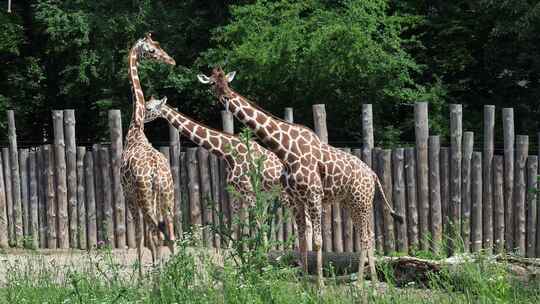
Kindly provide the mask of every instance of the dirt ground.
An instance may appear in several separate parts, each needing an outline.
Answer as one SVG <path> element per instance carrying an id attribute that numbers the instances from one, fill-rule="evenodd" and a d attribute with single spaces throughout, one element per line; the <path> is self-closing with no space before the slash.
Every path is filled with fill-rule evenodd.
<path id="1" fill-rule="evenodd" d="M 8 249 L 0 251 L 0 286 L 5 285 L 9 277 L 14 275 L 31 277 L 43 273 L 47 270 L 47 273 L 55 276 L 57 281 L 62 281 L 70 271 L 81 271 L 99 274 L 100 275 L 108 275 L 116 272 L 111 270 L 117 270 L 121 277 L 129 278 L 137 274 L 137 249 L 113 249 L 110 254 L 105 251 L 61 250 L 34 250 Z M 143 271 L 147 272 L 153 269 L 152 264 L 151 252 L 147 248 L 143 248 Z M 162 252 L 163 261 L 166 261 L 170 255 L 169 248 L 163 247 Z M 216 259 L 220 256 L 212 250 L 211 252 Z"/>

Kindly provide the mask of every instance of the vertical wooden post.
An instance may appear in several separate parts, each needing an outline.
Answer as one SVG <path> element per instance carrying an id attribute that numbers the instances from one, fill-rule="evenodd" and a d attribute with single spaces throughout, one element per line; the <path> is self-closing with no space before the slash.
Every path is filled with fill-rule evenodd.
<path id="1" fill-rule="evenodd" d="M 5 185 L 6 208 L 7 218 L 7 223 L 9 232 L 8 235 L 9 242 L 13 245 L 16 243 L 15 228 L 14 220 L 13 203 L 13 199 L 12 182 L 10 164 L 10 159 L 9 148 L 2 148 L 2 155 L 4 175 Z"/>
<path id="2" fill-rule="evenodd" d="M 103 216 L 101 225 L 102 225 L 104 233 L 104 239 L 105 244 L 115 247 L 115 240 L 112 199 L 111 174 L 111 164 L 110 157 L 109 148 L 105 146 L 102 146 L 99 151 L 99 160 L 100 164 L 102 181 L 103 191 Z"/>
<path id="3" fill-rule="evenodd" d="M 180 178 L 180 136 L 178 130 L 173 125 L 169 124 L 169 140 L 170 162 L 171 173 L 173 178 L 174 186 L 174 221 L 175 233 L 178 238 L 180 238 L 182 234 L 182 209 L 181 205 Z"/>
<path id="4" fill-rule="evenodd" d="M 450 171 L 451 169 L 450 200 L 450 214 L 455 233 L 451 234 L 450 250 L 452 251 L 455 246 L 454 242 L 457 241 L 460 229 L 461 197 L 461 185 L 462 139 L 462 106 L 459 104 L 450 104 L 450 119 L 451 161 Z"/>
<path id="5" fill-rule="evenodd" d="M 121 162 L 123 150 L 122 129 L 121 114 L 120 110 L 109 110 L 108 115 L 109 131 L 111 142 L 111 149 L 110 153 L 112 174 L 112 184 L 114 216 L 115 238 L 117 248 L 126 248 L 127 243 L 126 210 L 126 206 L 121 183 Z"/>
<path id="6" fill-rule="evenodd" d="M 57 230 L 58 244 L 58 248 L 64 249 L 69 248 L 68 214 L 67 188 L 66 169 L 66 163 L 65 146 L 63 122 L 63 110 L 54 110 L 53 113 L 54 139 L 55 170 L 56 188 L 57 208 L 58 212 L 57 215 L 58 225 Z"/>
<path id="7" fill-rule="evenodd" d="M 372 150 L 374 147 L 373 117 L 372 104 L 362 104 L 362 111 L 361 115 L 362 127 L 362 140 L 363 144 L 362 149 L 362 155 L 361 159 L 370 167 L 372 168 L 373 161 Z M 370 225 L 372 231 L 375 231 L 375 209 L 372 209 L 371 220 Z M 358 236 L 355 240 L 355 245 L 359 248 L 360 246 L 359 233 Z"/>
<path id="8" fill-rule="evenodd" d="M 90 249 L 96 246 L 98 238 L 97 235 L 97 229 L 96 206 L 95 186 L 94 173 L 94 154 L 89 151 L 85 154 L 84 158 L 85 192 L 86 205 L 86 209 L 87 239 L 87 248 Z"/>
<path id="9" fill-rule="evenodd" d="M 386 197 L 388 201 L 391 206 L 393 205 L 392 186 L 392 179 L 391 156 L 391 150 L 387 149 L 381 150 L 379 161 L 381 176 L 381 183 Z M 391 253 L 395 251 L 395 247 L 394 226 L 393 220 L 388 209 L 383 207 L 382 210 L 383 219 L 384 243 L 384 249 L 385 253 Z"/>
<path id="10" fill-rule="evenodd" d="M 375 245 L 377 251 L 382 252 L 384 243 L 383 218 L 383 213 L 382 209 L 384 204 L 382 201 L 383 199 L 380 193 L 378 194 L 376 193 L 374 200 L 374 223 Z M 374 172 L 378 175 L 379 178 L 382 182 L 382 170 L 381 165 L 380 156 L 382 152 L 380 148 L 374 148 L 372 151 L 372 164 Z"/>
<path id="11" fill-rule="evenodd" d="M 474 138 L 474 132 L 464 132 L 463 139 L 463 147 L 462 170 L 462 197 L 461 220 L 461 237 L 463 241 L 464 251 L 467 252 L 470 250 L 470 243 L 471 239 L 470 235 L 471 231 L 471 164 L 473 152 Z"/>
<path id="12" fill-rule="evenodd" d="M 47 240 L 46 211 L 47 191 L 46 172 L 46 168 L 44 160 L 44 156 L 45 152 L 43 146 L 40 146 L 37 152 L 37 164 L 38 173 L 37 171 L 38 183 L 38 208 L 39 240 L 39 248 L 47 248 Z"/>
<path id="13" fill-rule="evenodd" d="M 449 149 L 446 147 L 441 147 L 440 152 L 440 170 L 441 200 L 442 220 L 443 230 L 443 234 L 446 235 L 449 231 L 449 214 L 448 210 L 450 198 L 450 193 L 449 188 L 450 180 L 449 153 Z"/>
<path id="14" fill-rule="evenodd" d="M 44 145 L 43 148 L 44 171 L 46 182 L 46 215 L 47 237 L 47 248 L 52 249 L 57 248 L 57 228 L 56 221 L 57 223 L 56 208 L 56 200 L 55 200 L 57 192 L 55 188 L 54 168 L 55 166 L 54 158 L 54 154 L 51 148 L 51 145 Z"/>
<path id="15" fill-rule="evenodd" d="M 202 224 L 202 216 L 200 206 L 200 194 L 199 175 L 197 155 L 197 148 L 188 148 L 186 154 L 187 165 L 188 181 L 189 196 L 190 206 L 190 223 L 194 231 L 197 231 L 195 238 L 200 241 L 202 236 L 200 234 L 198 229 L 200 229 Z"/>
<path id="16" fill-rule="evenodd" d="M 429 171 L 430 207 L 430 211 L 431 227 L 430 231 L 432 236 L 432 250 L 436 251 L 442 244 L 442 224 L 440 188 L 440 161 L 439 157 L 440 151 L 440 136 L 429 136 Z"/>
<path id="17" fill-rule="evenodd" d="M 473 152 L 472 160 L 471 183 L 471 231 L 472 229 L 471 238 L 471 250 L 474 252 L 479 252 L 482 248 L 482 156 L 481 152 Z"/>
<path id="18" fill-rule="evenodd" d="M 203 231 L 203 235 L 204 245 L 210 247 L 212 246 L 212 234 L 208 227 L 212 224 L 212 213 L 210 208 L 210 204 L 212 199 L 211 186 L 211 181 L 209 169 L 209 155 L 208 151 L 202 148 L 197 149 L 198 158 L 201 195 L 202 225 L 206 228 Z"/>
<path id="19" fill-rule="evenodd" d="M 407 197 L 406 201 L 407 207 L 407 212 L 406 216 L 407 220 L 407 227 L 408 239 L 410 248 L 414 250 L 419 248 L 418 219 L 417 194 L 416 179 L 416 161 L 415 148 L 405 148 L 405 164 L 406 186 L 406 193 Z"/>
<path id="20" fill-rule="evenodd" d="M 494 138 L 495 112 L 495 106 L 491 105 L 484 105 L 484 135 L 483 144 L 484 148 L 483 153 L 483 206 L 484 210 L 483 215 L 483 246 L 488 254 L 492 254 L 493 244 L 493 193 L 492 189 L 493 185 L 493 170 Z"/>
<path id="21" fill-rule="evenodd" d="M 420 248 L 426 251 L 429 247 L 428 234 L 429 217 L 429 194 L 428 171 L 428 138 L 429 134 L 428 111 L 428 104 L 425 102 L 417 102 L 415 105 L 415 126 L 416 148 L 417 179 L 418 195 L 419 229 L 420 235 Z"/>
<path id="22" fill-rule="evenodd" d="M 69 241 L 72 248 L 77 248 L 78 240 L 78 234 L 77 230 L 78 226 L 77 209 L 77 183 L 76 160 L 76 143 L 75 126 L 76 122 L 75 117 L 75 113 L 73 109 L 63 110 L 65 140 L 66 140 L 65 152 L 67 176 L 67 194 L 69 221 Z"/>
<path id="23" fill-rule="evenodd" d="M 537 196 L 536 192 L 538 189 L 537 185 L 538 173 L 538 156 L 528 156 L 527 163 L 527 205 L 526 210 L 527 214 L 526 227 L 527 225 L 526 246 L 526 256 L 531 258 L 535 257 L 536 253 L 536 241 L 537 209 Z"/>
<path id="24" fill-rule="evenodd" d="M 504 151 L 504 186 L 505 218 L 505 247 L 508 252 L 512 251 L 514 247 L 514 217 L 513 213 L 514 205 L 513 201 L 514 197 L 513 190 L 514 192 L 514 148 L 515 140 L 514 121 L 513 108 L 503 108 L 502 116 L 503 120 Z"/>
<path id="25" fill-rule="evenodd" d="M 86 153 L 86 147 L 76 147 L 76 167 L 77 189 L 76 193 L 77 195 L 77 206 L 76 211 L 78 227 L 77 228 L 77 238 L 78 248 L 83 249 L 87 249 L 87 233 L 86 210 L 85 176 L 84 167 L 84 161 Z"/>
<path id="26" fill-rule="evenodd" d="M 494 228 L 494 248 L 496 253 L 500 253 L 503 252 L 504 246 L 504 233 L 505 229 L 504 212 L 504 179 L 503 175 L 504 165 L 504 161 L 503 157 L 499 155 L 495 155 L 493 164 L 494 172 L 493 170 L 494 175 L 493 180 L 494 180 L 493 191 L 493 198 L 494 220 L 493 224 Z"/>
<path id="27" fill-rule="evenodd" d="M 94 216 L 95 214 L 96 227 L 97 243 L 101 243 L 105 240 L 102 222 L 103 222 L 104 198 L 103 184 L 100 163 L 100 157 L 99 153 L 100 149 L 100 144 L 93 144 L 92 149 L 94 170 L 93 175 L 94 173 L 95 192 L 94 190 L 95 198 L 95 209 Z"/>
<path id="28" fill-rule="evenodd" d="M 518 135 L 516 139 L 516 153 L 514 187 L 514 225 L 515 223 L 514 232 L 515 232 L 514 239 L 514 247 L 517 248 L 518 254 L 525 255 L 526 251 L 526 212 L 525 208 L 526 194 L 526 164 L 528 153 L 528 147 L 529 143 L 528 136 Z"/>
<path id="29" fill-rule="evenodd" d="M 343 239 L 341 225 L 342 225 L 341 206 L 340 202 L 333 202 L 332 204 L 324 206 L 323 207 L 321 223 L 321 229 L 327 230 L 332 228 L 333 234 L 333 242 L 332 247 L 334 252 L 343 252 L 343 248 L 342 239 Z M 314 130 L 322 143 L 328 143 L 328 136 L 325 105 L 323 104 L 314 104 L 312 107 L 314 126 Z M 306 221 L 306 235 L 308 246 L 308 250 L 312 250 L 312 230 L 311 221 Z M 323 249 L 325 242 L 325 234 L 322 230 L 321 232 L 323 239 Z"/>
<path id="30" fill-rule="evenodd" d="M 291 208 L 291 210 L 284 209 L 283 212 L 284 216 L 288 214 L 287 220 L 284 226 L 284 240 L 288 240 L 289 238 L 293 237 L 293 233 L 294 229 L 293 229 L 295 221 L 294 216 L 294 215 Z M 290 123 L 294 123 L 294 121 L 293 108 L 287 107 L 284 111 L 284 120 Z M 323 250 L 326 251 L 325 242 L 325 235 L 326 231 L 323 230 L 322 235 L 323 233 Z M 324 227 L 324 223 L 321 223 L 322 227 Z M 298 239 L 296 239 L 295 242 L 298 243 Z M 329 238 L 330 240 L 331 238 L 331 234 Z M 323 217 L 323 222 L 324 220 L 324 215 Z"/>
<path id="31" fill-rule="evenodd" d="M 404 168 L 404 148 L 396 148 L 392 154 L 392 166 L 393 174 L 392 178 L 393 182 L 393 195 L 395 211 L 404 217 L 403 223 L 395 222 L 396 228 L 396 249 L 400 252 L 407 253 L 408 251 L 406 205 L 405 206 L 406 198 L 405 177 Z"/>
<path id="32" fill-rule="evenodd" d="M 186 152 L 180 152 L 180 177 L 181 183 L 182 203 L 183 201 L 182 208 L 182 230 L 185 231 L 189 230 L 190 220 L 190 213 L 189 208 L 190 204 L 189 202 L 188 179 L 186 159 Z M 224 187 L 220 187 L 222 193 L 219 194 L 223 196 L 223 193 L 226 193 Z M 224 184 L 224 177 L 221 176 L 221 174 L 224 174 L 220 169 L 220 179 L 222 179 Z M 226 217 L 226 215 L 223 216 Z"/>
<path id="33" fill-rule="evenodd" d="M 2 157 L 0 153 L 0 248 L 8 248 L 9 246 L 8 239 L 9 241 L 8 220 L 7 210 L 6 197 L 6 192 L 4 186 L 4 171 Z"/>
<path id="34" fill-rule="evenodd" d="M 22 220 L 23 234 L 24 238 L 29 236 L 29 215 L 28 217 L 29 207 L 28 174 L 28 149 L 19 149 L 18 153 L 18 157 L 20 174 L 21 203 L 22 207 L 21 211 L 22 215 Z"/>
<path id="35" fill-rule="evenodd" d="M 221 187 L 219 175 L 219 160 L 216 155 L 211 154 L 210 157 L 211 182 L 212 184 L 212 197 L 213 201 L 212 212 L 212 218 L 214 225 L 219 226 L 220 224 L 220 220 L 218 212 L 220 212 L 219 208 L 220 204 L 220 200 L 219 196 Z M 221 248 L 221 241 L 219 233 L 214 233 L 214 248 Z"/>
<path id="36" fill-rule="evenodd" d="M 22 246 L 23 236 L 22 209 L 21 192 L 18 157 L 17 140 L 15 123 L 14 112 L 13 110 L 7 110 L 8 126 L 8 131 L 9 151 L 10 157 L 9 157 L 11 172 L 11 178 L 13 201 L 13 217 L 15 242 L 18 247 Z"/>
<path id="37" fill-rule="evenodd" d="M 38 170 L 36 154 L 39 153 L 35 151 L 30 151 L 28 159 L 29 177 L 29 203 L 28 201 L 29 209 L 29 234 L 32 239 L 32 244 L 34 248 L 39 248 L 39 233 L 38 210 Z"/>

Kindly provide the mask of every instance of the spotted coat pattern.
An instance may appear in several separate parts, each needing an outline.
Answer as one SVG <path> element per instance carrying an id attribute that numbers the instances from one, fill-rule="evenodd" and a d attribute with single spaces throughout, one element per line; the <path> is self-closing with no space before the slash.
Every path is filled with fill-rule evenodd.
<path id="1" fill-rule="evenodd" d="M 165 156 L 152 147 L 144 133 L 144 121 L 145 105 L 143 92 L 140 83 L 137 66 L 139 61 L 144 58 L 156 60 L 175 65 L 174 60 L 167 55 L 160 47 L 158 43 L 153 41 L 148 34 L 145 38 L 139 40 L 132 48 L 129 54 L 129 76 L 132 86 L 134 101 L 133 112 L 130 126 L 126 138 L 121 161 L 121 180 L 127 204 L 135 221 L 137 247 L 140 262 L 142 258 L 143 235 L 139 211 L 141 213 L 149 233 L 149 243 L 154 263 L 160 259 L 160 234 L 158 230 L 158 225 L 161 215 L 166 223 L 166 235 L 170 242 L 171 251 L 174 238 L 173 220 L 174 188 L 169 163 Z M 139 262 L 139 274 L 142 275 L 142 270 Z"/>

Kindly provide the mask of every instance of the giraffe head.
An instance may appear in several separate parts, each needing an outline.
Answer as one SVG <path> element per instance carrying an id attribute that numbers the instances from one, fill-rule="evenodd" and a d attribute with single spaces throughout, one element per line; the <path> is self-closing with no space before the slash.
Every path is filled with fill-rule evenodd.
<path id="1" fill-rule="evenodd" d="M 161 111 L 162 107 L 166 104 L 167 100 L 167 97 L 165 96 L 161 99 L 157 99 L 153 96 L 151 96 L 149 100 L 146 102 L 145 107 L 146 109 L 144 119 L 144 123 L 147 123 L 156 119 L 162 116 Z"/>
<path id="2" fill-rule="evenodd" d="M 198 74 L 197 77 L 200 82 L 206 84 L 210 84 L 213 88 L 216 94 L 219 96 L 224 93 L 226 88 L 227 88 L 229 83 L 235 78 L 236 71 L 230 72 L 225 74 L 221 67 L 217 67 L 212 70 L 211 76 L 207 76 L 203 74 Z"/>
<path id="3" fill-rule="evenodd" d="M 147 33 L 144 38 L 138 40 L 135 46 L 137 53 L 140 59 L 150 59 L 163 62 L 167 64 L 174 65 L 176 64 L 174 59 L 170 56 L 163 50 L 158 42 L 153 40 L 150 33 Z"/>

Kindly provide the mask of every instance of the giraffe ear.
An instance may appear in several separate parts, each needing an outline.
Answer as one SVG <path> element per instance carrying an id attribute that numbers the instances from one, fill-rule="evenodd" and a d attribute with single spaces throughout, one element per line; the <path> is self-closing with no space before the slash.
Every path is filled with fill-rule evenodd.
<path id="1" fill-rule="evenodd" d="M 160 106 L 162 106 L 166 104 L 167 102 L 167 96 L 165 96 L 161 99 L 160 104 Z"/>
<path id="2" fill-rule="evenodd" d="M 198 74 L 197 77 L 199 81 L 200 82 L 204 84 L 207 84 L 211 82 L 209 77 L 203 74 Z"/>
<path id="3" fill-rule="evenodd" d="M 226 76 L 227 82 L 230 82 L 228 83 L 232 82 L 233 78 L 234 79 L 236 72 L 237 71 L 231 71 L 233 72 L 229 72 Z"/>

